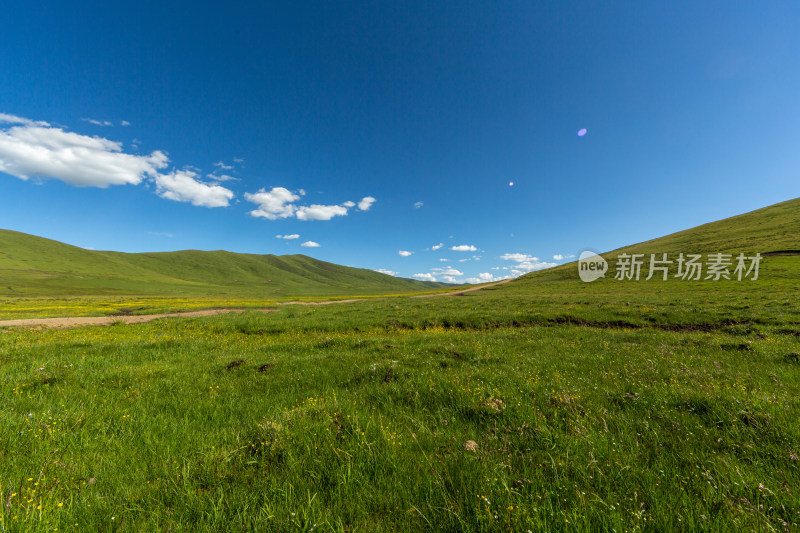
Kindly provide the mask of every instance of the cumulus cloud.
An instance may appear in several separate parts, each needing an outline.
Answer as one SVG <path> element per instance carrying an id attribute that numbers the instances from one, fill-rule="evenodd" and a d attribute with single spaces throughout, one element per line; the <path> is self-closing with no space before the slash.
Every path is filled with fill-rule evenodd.
<path id="1" fill-rule="evenodd" d="M 453 251 L 458 251 L 462 252 L 467 251 L 477 251 L 476 247 L 472 245 L 460 245 L 456 246 L 453 246 L 449 249 Z"/>
<path id="2" fill-rule="evenodd" d="M 87 136 L 65 131 L 61 128 L 51 127 L 9 115 L 3 115 L 3 122 L 15 122 L 21 125 L 0 130 L 0 171 L 4 172 L 24 180 L 31 178 L 54 178 L 76 186 L 91 186 L 104 188 L 110 185 L 139 184 L 146 178 L 158 175 L 158 170 L 166 167 L 169 160 L 163 152 L 157 150 L 146 156 L 134 155 L 123 153 L 121 144 L 104 138 Z"/>
<path id="3" fill-rule="evenodd" d="M 472 284 L 485 283 L 494 281 L 497 279 L 490 273 L 480 273 L 475 277 L 467 278 L 466 282 Z"/>
<path id="4" fill-rule="evenodd" d="M 300 235 L 298 234 L 282 235 L 278 234 L 277 236 L 276 234 L 276 238 L 281 239 L 291 240 L 300 238 Z"/>
<path id="5" fill-rule="evenodd" d="M 561 254 L 557 254 L 553 256 L 553 259 L 556 260 L 560 261 L 561 260 L 573 258 L 575 257 L 574 254 L 565 255 Z"/>
<path id="6" fill-rule="evenodd" d="M 398 272 L 385 269 L 381 268 L 377 269 L 375 269 L 375 271 L 381 273 L 392 276 L 397 276 Z"/>
<path id="7" fill-rule="evenodd" d="M 376 202 L 376 198 L 369 196 L 363 198 L 362 199 L 358 204 L 358 209 L 362 211 L 366 211 L 369 210 L 372 205 L 372 204 Z"/>
<path id="8" fill-rule="evenodd" d="M 435 245 L 430 248 L 432 249 L 430 250 L 435 251 L 443 247 L 443 243 L 439 243 L 438 245 Z"/>
<path id="9" fill-rule="evenodd" d="M 398 255 L 405 257 L 407 257 L 413 254 L 414 253 L 410 251 L 400 250 L 399 252 L 398 250 Z"/>
<path id="10" fill-rule="evenodd" d="M 0 171 L 25 180 L 33 178 L 57 179 L 74 186 L 105 188 L 112 185 L 138 185 L 146 180 L 152 180 L 159 196 L 171 200 L 191 203 L 196 206 L 213 207 L 228 206 L 235 194 L 222 186 L 202 182 L 191 167 L 163 174 L 159 172 L 168 166 L 169 159 L 163 151 L 155 151 L 148 155 L 134 155 L 123 152 L 121 143 L 96 136 L 92 137 L 71 132 L 41 121 L 35 121 L 7 114 L 0 114 L 0 123 L 14 125 L 0 130 Z"/>
<path id="11" fill-rule="evenodd" d="M 411 276 L 414 278 L 423 281 L 428 281 L 435 282 L 436 280 L 435 276 L 433 274 L 427 273 L 418 273 Z"/>
<path id="12" fill-rule="evenodd" d="M 519 263 L 511 268 L 511 273 L 516 277 L 530 272 L 558 266 L 558 263 L 537 261 L 525 261 Z"/>
<path id="13" fill-rule="evenodd" d="M 300 246 L 309 248 L 316 247 L 320 247 L 320 244 L 313 241 L 307 241 L 303 243 Z"/>
<path id="14" fill-rule="evenodd" d="M 261 217 L 273 220 L 290 217 L 294 215 L 297 209 L 293 202 L 299 200 L 300 196 L 295 194 L 283 187 L 273 187 L 269 192 L 262 188 L 257 193 L 245 193 L 244 196 L 247 201 L 257 204 L 258 208 L 248 213 L 254 217 Z"/>
<path id="15" fill-rule="evenodd" d="M 324 205 L 314 204 L 307 206 L 294 204 L 306 193 L 302 188 L 296 194 L 283 187 L 274 187 L 268 191 L 263 188 L 255 193 L 245 193 L 245 199 L 256 204 L 258 208 L 248 213 L 252 216 L 266 218 L 272 220 L 283 218 L 295 217 L 301 220 L 329 220 L 336 216 L 346 216 L 349 209 L 355 206 L 355 202 L 347 201 L 340 205 Z"/>
<path id="16" fill-rule="evenodd" d="M 310 206 L 302 206 L 296 209 L 296 217 L 301 220 L 329 220 L 336 216 L 343 216 L 347 215 L 348 211 L 347 207 L 340 205 L 321 205 L 313 204 Z"/>
<path id="17" fill-rule="evenodd" d="M 196 206 L 211 207 L 221 207 L 228 206 L 230 201 L 234 196 L 233 192 L 219 185 L 204 183 L 196 179 L 198 175 L 191 171 L 182 170 L 164 174 L 159 174 L 155 176 L 156 191 L 159 196 L 171 200 L 183 202 L 189 202 Z"/>
<path id="18" fill-rule="evenodd" d="M 504 270 L 510 270 L 514 278 L 533 271 L 540 270 L 557 266 L 557 263 L 542 261 L 537 257 L 528 254 L 518 253 L 506 253 L 500 257 L 501 259 L 516 262 L 517 264 L 511 267 L 503 267 Z"/>

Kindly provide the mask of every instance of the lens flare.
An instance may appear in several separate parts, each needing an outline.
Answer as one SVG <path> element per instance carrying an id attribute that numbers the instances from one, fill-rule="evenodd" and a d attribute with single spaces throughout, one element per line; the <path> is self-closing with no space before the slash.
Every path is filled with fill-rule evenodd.
<path id="1" fill-rule="evenodd" d="M 512 187 L 514 186 L 514 182 L 512 181 L 510 181 L 508 185 L 510 186 L 508 187 Z"/>
<path id="2" fill-rule="evenodd" d="M 577 136 L 580 137 L 582 137 L 586 135 L 587 134 L 587 130 L 586 128 L 582 128 L 577 132 Z"/>

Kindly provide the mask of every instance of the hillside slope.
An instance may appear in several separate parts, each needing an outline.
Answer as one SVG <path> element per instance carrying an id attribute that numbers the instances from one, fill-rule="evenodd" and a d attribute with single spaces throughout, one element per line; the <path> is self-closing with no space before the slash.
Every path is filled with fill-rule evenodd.
<path id="1" fill-rule="evenodd" d="M 612 262 L 621 254 L 645 254 L 645 263 L 649 260 L 650 254 L 668 253 L 668 259 L 676 260 L 679 253 L 704 255 L 718 253 L 737 255 L 742 252 L 749 257 L 758 252 L 764 256 L 759 273 L 769 279 L 800 280 L 800 197 L 736 216 L 702 225 L 658 238 L 609 251 L 601 254 L 609 263 L 610 268 L 605 278 L 589 284 L 584 284 L 579 281 L 577 262 L 573 262 L 548 270 L 530 273 L 508 284 L 507 290 L 517 290 L 523 286 L 548 280 L 568 280 L 587 285 L 603 284 L 613 280 L 614 274 Z M 673 264 L 670 272 L 673 276 L 677 267 Z"/>
<path id="2" fill-rule="evenodd" d="M 220 296 L 259 298 L 303 296 L 335 296 L 400 293 L 437 289 L 448 285 L 394 277 L 366 269 L 346 267 L 300 255 L 285 256 L 242 254 L 223 251 L 184 251 L 135 254 L 87 250 L 48 239 L 8 230 L 0 230 L 0 296 L 54 296 L 99 295 Z"/>

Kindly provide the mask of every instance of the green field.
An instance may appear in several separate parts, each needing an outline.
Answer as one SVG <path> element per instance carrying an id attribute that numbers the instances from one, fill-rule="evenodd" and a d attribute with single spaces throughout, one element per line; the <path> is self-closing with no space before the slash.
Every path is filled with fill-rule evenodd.
<path id="1" fill-rule="evenodd" d="M 163 319 L 147 324 L 56 330 L 0 329 L 0 394 L 6 407 L 0 415 L 0 531 L 295 531 L 571 531 L 575 530 L 658 531 L 795 531 L 800 522 L 800 254 L 799 199 L 603 255 L 611 261 L 620 253 L 764 253 L 758 280 L 615 280 L 611 270 L 605 279 L 582 284 L 575 264 L 528 275 L 513 282 L 462 295 L 428 298 L 390 297 L 319 307 L 284 306 L 271 313 L 249 312 L 194 319 Z M 41 315 L 29 298 L 30 316 Z M 106 300 L 84 300 L 97 308 Z"/>
<path id="2" fill-rule="evenodd" d="M 332 296 L 390 294 L 433 290 L 453 285 L 398 278 L 370 270 L 340 266 L 301 255 L 284 256 L 243 254 L 224 251 L 203 251 L 193 250 L 138 254 L 87 250 L 55 241 L 8 230 L 0 230 L 0 297 L 95 297 L 99 296 L 136 297 L 245 298 L 274 299 L 303 296 Z"/>

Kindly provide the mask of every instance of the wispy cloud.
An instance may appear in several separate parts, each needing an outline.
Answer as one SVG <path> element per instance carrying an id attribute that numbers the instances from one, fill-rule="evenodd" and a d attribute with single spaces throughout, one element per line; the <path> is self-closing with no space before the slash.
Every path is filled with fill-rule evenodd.
<path id="1" fill-rule="evenodd" d="M 212 164 L 222 170 L 232 170 L 234 167 L 232 165 L 228 165 L 221 161 L 219 161 Z"/>
<path id="2" fill-rule="evenodd" d="M 212 181 L 218 182 L 235 181 L 240 181 L 240 178 L 239 178 L 225 174 L 221 174 L 217 175 L 217 174 L 212 173 L 205 176 Z"/>
<path id="3" fill-rule="evenodd" d="M 452 267 L 448 266 L 441 268 L 432 268 L 431 271 L 436 272 L 440 275 L 455 276 L 462 276 L 464 273 Z"/>
<path id="4" fill-rule="evenodd" d="M 413 205 L 415 209 L 419 209 L 423 207 L 424 203 L 420 201 L 418 201 L 413 204 Z"/>
<path id="5" fill-rule="evenodd" d="M 519 253 L 506 253 L 499 257 L 504 260 L 519 262 L 528 261 L 539 261 L 539 258 L 527 254 Z"/>
<path id="6" fill-rule="evenodd" d="M 283 235 L 277 234 L 279 235 L 274 236 L 279 239 L 292 240 L 300 238 L 300 235 L 298 234 Z"/>
<path id="7" fill-rule="evenodd" d="M 443 243 L 440 243 L 431 247 L 431 250 L 434 251 L 438 250 L 444 246 Z"/>
<path id="8" fill-rule="evenodd" d="M 557 254 L 553 256 L 553 259 L 558 261 L 566 259 L 575 258 L 574 254 L 565 255 L 561 254 Z"/>
<path id="9" fill-rule="evenodd" d="M 405 257 L 411 256 L 413 253 L 414 252 L 404 250 L 400 250 L 399 252 L 398 250 L 398 255 Z"/>
<path id="10" fill-rule="evenodd" d="M 98 126 L 106 127 L 115 125 L 113 123 L 107 120 L 99 120 L 88 118 L 82 118 L 81 120 L 88 123 Z"/>

